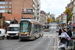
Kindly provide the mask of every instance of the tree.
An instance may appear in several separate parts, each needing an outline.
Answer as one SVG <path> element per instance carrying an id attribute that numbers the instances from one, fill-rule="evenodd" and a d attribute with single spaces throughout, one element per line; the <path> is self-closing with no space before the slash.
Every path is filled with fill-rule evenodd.
<path id="1" fill-rule="evenodd" d="M 67 7 L 64 13 L 68 14 L 67 15 L 67 24 L 68 22 L 69 21 L 70 21 L 72 17 L 72 12 L 70 8 L 68 7 Z"/>
<path id="2" fill-rule="evenodd" d="M 48 16 L 47 21 L 49 24 L 50 22 L 50 18 Z"/>
<path id="3" fill-rule="evenodd" d="M 55 22 L 55 17 L 53 17 L 52 18 Z"/>
<path id="4" fill-rule="evenodd" d="M 59 18 L 57 18 L 56 22 L 59 22 Z"/>
<path id="5" fill-rule="evenodd" d="M 51 19 L 50 22 L 51 23 L 55 20 Z"/>
<path id="6" fill-rule="evenodd" d="M 51 19 L 53 23 L 54 20 L 55 19 Z"/>

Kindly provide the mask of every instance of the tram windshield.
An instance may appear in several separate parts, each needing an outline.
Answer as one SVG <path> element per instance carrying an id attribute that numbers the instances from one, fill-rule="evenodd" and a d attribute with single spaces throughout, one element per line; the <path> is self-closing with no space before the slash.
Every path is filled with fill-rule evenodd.
<path id="1" fill-rule="evenodd" d="M 45 29 L 49 29 L 49 25 L 45 25 L 44 28 Z"/>
<path id="2" fill-rule="evenodd" d="M 24 21 L 20 23 L 20 32 L 28 32 L 29 31 L 29 27 L 30 23 L 25 21 Z"/>

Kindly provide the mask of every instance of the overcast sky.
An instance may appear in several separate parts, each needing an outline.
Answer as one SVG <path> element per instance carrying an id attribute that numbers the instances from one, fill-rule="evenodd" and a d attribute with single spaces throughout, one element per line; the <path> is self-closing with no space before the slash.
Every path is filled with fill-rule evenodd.
<path id="1" fill-rule="evenodd" d="M 70 0 L 40 0 L 41 2 L 41 10 L 44 10 L 46 12 L 50 12 L 50 14 L 55 14 L 55 17 L 59 17 L 57 16 L 59 15 L 65 11 L 65 7 L 66 7 L 69 2 L 70 4 Z"/>

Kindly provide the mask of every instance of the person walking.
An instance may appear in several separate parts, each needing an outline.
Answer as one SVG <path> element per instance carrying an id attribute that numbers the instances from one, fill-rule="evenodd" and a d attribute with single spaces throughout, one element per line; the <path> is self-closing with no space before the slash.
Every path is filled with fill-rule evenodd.
<path id="1" fill-rule="evenodd" d="M 60 28 L 59 30 L 59 34 L 60 36 L 62 32 Z"/>
<path id="2" fill-rule="evenodd" d="M 68 27 L 67 29 L 67 33 L 70 37 L 71 39 L 72 35 L 72 32 Z"/>

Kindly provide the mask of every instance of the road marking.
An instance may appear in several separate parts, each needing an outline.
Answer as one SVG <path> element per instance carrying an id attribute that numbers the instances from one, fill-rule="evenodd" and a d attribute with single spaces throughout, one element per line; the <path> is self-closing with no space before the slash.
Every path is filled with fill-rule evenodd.
<path id="1" fill-rule="evenodd" d="M 51 50 L 49 48 L 54 36 L 53 35 L 55 34 L 52 33 L 54 30 L 55 29 L 51 29 L 51 39 L 50 40 L 48 46 L 46 50 Z"/>
<path id="2" fill-rule="evenodd" d="M 52 37 L 49 42 L 48 46 L 46 50 L 49 50 L 49 47 L 52 41 Z"/>
<path id="3" fill-rule="evenodd" d="M 28 50 L 32 50 L 40 44 L 44 39 L 43 39 L 38 43 L 36 43 L 38 44 L 33 46 Z"/>
<path id="4" fill-rule="evenodd" d="M 22 47 L 30 43 L 29 41 L 28 43 L 26 43 L 20 46 L 15 49 L 12 50 L 17 50 Z"/>
<path id="5" fill-rule="evenodd" d="M 57 32 L 56 35 L 54 46 L 54 50 L 57 50 L 55 49 L 59 47 L 57 46 L 56 48 L 56 46 L 58 42 L 56 41 L 58 41 Z M 56 44 L 56 42 L 57 42 L 57 43 Z"/>

